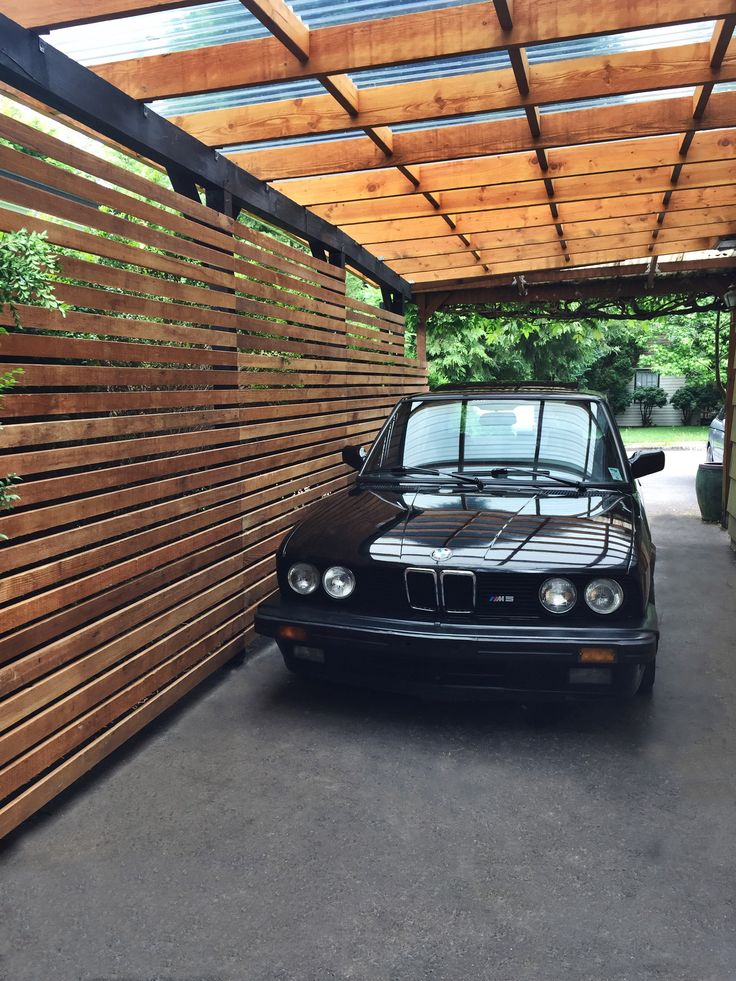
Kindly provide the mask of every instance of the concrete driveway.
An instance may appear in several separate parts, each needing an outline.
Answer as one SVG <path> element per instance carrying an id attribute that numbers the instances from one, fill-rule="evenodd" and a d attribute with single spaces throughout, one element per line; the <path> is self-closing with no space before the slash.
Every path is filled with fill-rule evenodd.
<path id="1" fill-rule="evenodd" d="M 11 981 L 50 979 L 182 979 L 466 981 L 470 979 L 731 981 L 736 975 L 736 649 L 736 562 L 722 530 L 700 523 L 692 485 L 701 453 L 672 452 L 666 474 L 645 479 L 645 488 L 659 550 L 658 597 L 664 629 L 656 694 L 624 704 L 574 707 L 552 724 L 536 727 L 520 706 L 423 704 L 412 699 L 301 685 L 287 675 L 270 646 L 212 683 L 12 838 L 0 858 L 0 976 Z"/>

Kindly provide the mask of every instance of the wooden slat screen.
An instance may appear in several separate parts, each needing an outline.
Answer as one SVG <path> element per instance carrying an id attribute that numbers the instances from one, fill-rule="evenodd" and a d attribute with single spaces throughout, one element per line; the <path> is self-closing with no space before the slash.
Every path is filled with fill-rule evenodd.
<path id="1" fill-rule="evenodd" d="M 251 636 L 254 607 L 275 588 L 273 552 L 304 506 L 351 481 L 339 453 L 345 443 L 370 441 L 398 396 L 425 386 L 424 368 L 404 355 L 403 318 L 345 297 L 345 272 L 96 156 L 7 117 L 0 119 L 0 230 L 43 230 L 60 254 L 56 295 L 70 307 L 66 315 L 38 308 L 20 308 L 23 330 L 15 330 L 9 310 L 2 311 L 1 361 L 24 368 L 18 385 L 3 399 L 0 473 L 21 475 L 18 508 L 0 515 L 2 574 L 0 582 L 0 836 L 10 830 L 229 658 L 242 651 Z"/>

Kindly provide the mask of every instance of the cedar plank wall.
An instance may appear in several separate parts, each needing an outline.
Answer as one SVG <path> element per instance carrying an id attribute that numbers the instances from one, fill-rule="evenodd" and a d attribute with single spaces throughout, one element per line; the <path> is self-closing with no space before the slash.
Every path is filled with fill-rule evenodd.
<path id="1" fill-rule="evenodd" d="M 0 836 L 8 832 L 230 658 L 251 639 L 254 607 L 275 588 L 273 553 L 304 505 L 351 482 L 339 452 L 345 443 L 370 441 L 398 396 L 425 386 L 425 372 L 416 362 L 404 359 L 403 318 L 345 298 L 345 273 L 155 184 L 6 117 L 0 117 L 0 136 L 49 160 L 0 144 L 0 168 L 66 192 L 64 197 L 0 176 L 0 230 L 37 229 L 65 251 L 56 295 L 71 306 L 66 316 L 36 308 L 21 308 L 22 331 L 15 330 L 8 310 L 1 317 L 10 334 L 0 338 L 0 360 L 24 366 L 20 384 L 3 399 L 0 473 L 21 475 L 19 507 L 0 516 L 0 529 L 9 539 L 0 549 Z M 12 208 L 34 208 L 31 218 Z"/>

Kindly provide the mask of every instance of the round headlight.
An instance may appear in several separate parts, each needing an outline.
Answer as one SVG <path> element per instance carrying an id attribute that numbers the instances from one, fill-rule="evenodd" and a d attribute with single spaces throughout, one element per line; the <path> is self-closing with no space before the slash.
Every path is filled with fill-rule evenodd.
<path id="1" fill-rule="evenodd" d="M 574 584 L 565 578 L 556 577 L 548 579 L 542 584 L 539 594 L 540 601 L 544 608 L 552 613 L 561 614 L 568 612 L 574 607 L 577 599 L 577 594 Z"/>
<path id="2" fill-rule="evenodd" d="M 349 597 L 354 591 L 356 582 L 354 574 L 349 569 L 339 566 L 335 566 L 330 568 L 324 573 L 323 580 L 324 589 L 332 598 L 341 599 Z"/>
<path id="3" fill-rule="evenodd" d="M 589 608 L 595 612 L 603 614 L 611 614 L 620 608 L 623 602 L 623 590 L 617 582 L 609 579 L 596 579 L 589 583 L 585 591 L 585 601 Z"/>
<path id="4" fill-rule="evenodd" d="M 320 580 L 319 572 L 316 567 L 308 563 L 296 563 L 289 569 L 287 578 L 290 586 L 295 592 L 301 595 L 308 595 L 314 592 L 318 588 Z"/>

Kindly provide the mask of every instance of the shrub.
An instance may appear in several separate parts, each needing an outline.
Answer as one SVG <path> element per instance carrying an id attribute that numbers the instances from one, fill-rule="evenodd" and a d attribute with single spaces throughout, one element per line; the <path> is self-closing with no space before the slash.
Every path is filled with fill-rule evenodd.
<path id="1" fill-rule="evenodd" d="M 699 422 L 711 415 L 718 409 L 722 401 L 722 395 L 715 385 L 708 383 L 690 383 L 676 390 L 669 402 L 681 412 L 683 425 L 689 425 L 695 422 Z"/>
<path id="2" fill-rule="evenodd" d="M 632 398 L 632 402 L 638 404 L 643 427 L 653 426 L 652 417 L 654 407 L 664 407 L 668 402 L 667 394 L 662 388 L 651 386 L 635 388 Z"/>

